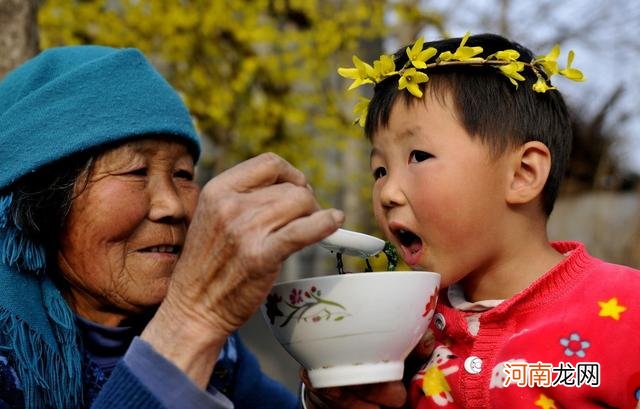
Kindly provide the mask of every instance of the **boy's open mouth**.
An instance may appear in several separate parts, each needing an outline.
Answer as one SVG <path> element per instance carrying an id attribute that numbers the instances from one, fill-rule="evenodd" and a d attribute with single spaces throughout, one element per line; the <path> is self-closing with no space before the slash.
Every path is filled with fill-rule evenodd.
<path id="1" fill-rule="evenodd" d="M 422 240 L 414 233 L 409 230 L 403 228 L 401 229 L 393 229 L 392 232 L 400 244 L 403 258 L 408 265 L 416 265 L 419 260 L 423 246 Z"/>

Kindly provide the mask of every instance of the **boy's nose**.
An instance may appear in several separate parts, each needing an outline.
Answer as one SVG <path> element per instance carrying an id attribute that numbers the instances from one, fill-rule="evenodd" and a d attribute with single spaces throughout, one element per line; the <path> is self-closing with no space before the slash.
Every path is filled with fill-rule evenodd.
<path id="1" fill-rule="evenodd" d="M 406 198 L 402 189 L 401 184 L 397 182 L 396 178 L 392 178 L 391 175 L 388 175 L 381 188 L 380 195 L 380 200 L 383 207 L 393 207 L 402 205 L 406 203 Z"/>

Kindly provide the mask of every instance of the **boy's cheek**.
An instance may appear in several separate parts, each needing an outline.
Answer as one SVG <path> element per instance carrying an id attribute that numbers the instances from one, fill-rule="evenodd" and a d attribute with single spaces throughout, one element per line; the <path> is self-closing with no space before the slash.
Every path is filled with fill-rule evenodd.
<path id="1" fill-rule="evenodd" d="M 380 228 L 385 229 L 386 227 L 386 222 L 382 208 L 381 204 L 380 204 L 375 195 L 372 201 L 372 206 L 375 220 L 377 224 Z"/>

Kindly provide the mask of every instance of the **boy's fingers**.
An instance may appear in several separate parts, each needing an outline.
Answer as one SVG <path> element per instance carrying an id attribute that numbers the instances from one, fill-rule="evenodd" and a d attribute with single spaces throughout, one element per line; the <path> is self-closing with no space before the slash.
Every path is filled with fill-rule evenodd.
<path id="1" fill-rule="evenodd" d="M 412 351 L 409 358 L 412 360 L 426 361 L 431 355 L 433 351 L 435 345 L 435 341 L 433 332 L 429 328 L 427 330 L 421 339 L 416 346 Z"/>
<path id="2" fill-rule="evenodd" d="M 401 381 L 396 381 L 392 382 L 388 382 L 368 385 L 363 385 L 354 387 L 354 393 L 363 399 L 386 407 L 399 408 L 403 406 L 406 400 L 407 393 L 405 387 Z"/>
<path id="3" fill-rule="evenodd" d="M 301 379 L 305 383 L 308 399 L 312 405 L 313 409 L 380 409 L 381 407 L 398 408 L 402 407 L 406 400 L 406 390 L 401 381 L 390 382 L 375 384 L 315 389 L 311 386 L 306 370 L 301 370 Z"/>
<path id="4" fill-rule="evenodd" d="M 334 388 L 310 389 L 308 391 L 308 397 L 313 409 L 380 409 L 379 405 L 362 400 L 361 398 L 353 394 L 348 387 L 336 387 Z"/>

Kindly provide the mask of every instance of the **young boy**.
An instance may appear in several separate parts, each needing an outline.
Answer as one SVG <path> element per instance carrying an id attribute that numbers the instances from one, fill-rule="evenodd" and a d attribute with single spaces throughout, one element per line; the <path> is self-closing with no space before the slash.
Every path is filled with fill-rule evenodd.
<path id="1" fill-rule="evenodd" d="M 583 75 L 571 67 L 572 52 L 566 70 L 557 70 L 558 47 L 547 56 L 537 58 L 526 48 L 495 35 L 480 35 L 415 45 L 396 54 L 394 68 L 384 56 L 371 67 L 354 58 L 356 69 L 340 71 L 357 81 L 377 83 L 366 114 L 365 133 L 372 143 L 371 168 L 374 180 L 373 201 L 376 220 L 388 239 L 396 246 L 406 263 L 415 269 L 440 272 L 443 289 L 427 338 L 431 340 L 430 357 L 409 379 L 408 406 L 412 408 L 589 408 L 602 407 L 635 408 L 640 397 L 640 342 L 636 339 L 640 322 L 640 271 L 603 262 L 589 255 L 582 244 L 574 242 L 548 243 L 546 227 L 570 153 L 572 135 L 569 116 L 560 93 L 551 86 L 548 76 L 559 73 L 578 81 Z"/>

